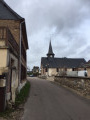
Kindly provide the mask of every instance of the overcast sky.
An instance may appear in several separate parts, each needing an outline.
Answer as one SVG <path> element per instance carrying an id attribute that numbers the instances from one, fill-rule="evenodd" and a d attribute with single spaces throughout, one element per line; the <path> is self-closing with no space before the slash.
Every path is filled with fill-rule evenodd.
<path id="1" fill-rule="evenodd" d="M 28 66 L 32 69 L 33 66 L 40 66 L 41 58 L 41 57 L 45 57 L 48 51 L 49 43 L 51 37 L 52 45 L 54 54 L 55 52 L 55 57 L 61 57 L 84 58 L 89 61 L 90 57 L 90 0 L 5 0 L 8 4 L 14 10 L 20 15 L 26 19 L 27 34 L 28 36 L 29 49 L 27 53 L 27 56 Z"/>

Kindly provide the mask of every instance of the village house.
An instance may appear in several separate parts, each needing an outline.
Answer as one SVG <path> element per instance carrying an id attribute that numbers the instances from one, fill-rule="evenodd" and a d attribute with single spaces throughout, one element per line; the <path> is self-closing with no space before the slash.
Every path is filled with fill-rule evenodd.
<path id="1" fill-rule="evenodd" d="M 34 74 L 35 73 L 39 73 L 39 67 L 38 66 L 34 66 L 32 70 Z"/>
<path id="2" fill-rule="evenodd" d="M 86 62 L 84 58 L 65 58 L 67 57 L 61 58 L 57 58 L 53 57 L 56 55 L 53 53 L 52 44 L 51 46 L 51 42 L 50 40 L 49 48 L 48 52 L 47 57 L 42 57 L 41 60 L 41 75 L 52 76 L 58 75 L 59 74 L 64 75 L 62 74 L 67 74 L 73 76 L 78 75 L 78 72 L 77 72 L 79 69 L 81 64 L 85 64 Z"/>
<path id="3" fill-rule="evenodd" d="M 82 68 L 86 70 L 87 72 L 87 77 L 90 77 L 90 59 L 89 61 L 82 65 Z"/>
<path id="4" fill-rule="evenodd" d="M 26 29 L 25 19 L 20 16 L 15 12 L 6 4 L 4 0 L 0 0 L 0 111 L 2 111 L 4 110 L 6 106 L 6 102 L 10 102 L 14 103 L 15 102 L 16 92 L 21 90 L 20 89 L 24 86 L 25 82 L 26 84 L 27 59 L 26 51 L 28 48 L 27 34 Z"/>
<path id="5" fill-rule="evenodd" d="M 33 75 L 35 76 L 39 75 L 39 67 L 38 66 L 34 66 L 32 70 Z"/>

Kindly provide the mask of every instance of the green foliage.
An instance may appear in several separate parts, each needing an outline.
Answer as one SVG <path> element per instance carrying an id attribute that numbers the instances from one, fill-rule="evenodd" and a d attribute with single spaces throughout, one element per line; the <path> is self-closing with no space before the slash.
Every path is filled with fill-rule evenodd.
<path id="1" fill-rule="evenodd" d="M 27 74 L 28 76 L 33 75 L 33 72 L 31 71 L 29 72 L 27 72 Z"/>
<path id="2" fill-rule="evenodd" d="M 18 106 L 20 104 L 24 103 L 28 96 L 30 88 L 30 83 L 28 81 L 22 89 L 21 89 L 20 93 L 17 94 L 15 101 L 15 105 Z"/>
<path id="3" fill-rule="evenodd" d="M 0 117 L 2 117 L 7 118 L 7 117 L 11 118 L 10 112 L 11 113 L 15 111 L 12 109 L 6 109 L 5 111 L 0 113 Z"/>
<path id="4" fill-rule="evenodd" d="M 14 104 L 13 108 L 7 108 L 4 112 L 0 113 L 0 117 L 9 118 L 7 117 L 11 118 L 12 117 L 11 114 L 12 112 L 16 111 L 19 105 L 24 103 L 26 100 L 29 94 L 30 86 L 30 82 L 27 82 L 23 88 L 21 89 L 20 93 L 17 94 L 15 101 L 15 106 Z"/>

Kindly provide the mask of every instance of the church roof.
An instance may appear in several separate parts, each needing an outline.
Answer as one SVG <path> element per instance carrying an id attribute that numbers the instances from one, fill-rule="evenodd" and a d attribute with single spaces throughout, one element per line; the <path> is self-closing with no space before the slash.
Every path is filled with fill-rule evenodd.
<path id="1" fill-rule="evenodd" d="M 52 48 L 51 41 L 50 41 L 48 53 L 47 55 L 54 55 Z"/>
<path id="2" fill-rule="evenodd" d="M 20 16 L 8 6 L 4 0 L 0 0 L 0 19 L 5 20 L 21 20 L 24 19 Z"/>
<path id="3" fill-rule="evenodd" d="M 41 64 L 44 68 L 48 67 L 49 68 L 65 68 L 63 67 L 70 68 L 76 68 L 80 67 L 81 64 L 85 64 L 86 63 L 85 59 L 81 58 L 54 58 L 42 57 L 41 60 Z"/>

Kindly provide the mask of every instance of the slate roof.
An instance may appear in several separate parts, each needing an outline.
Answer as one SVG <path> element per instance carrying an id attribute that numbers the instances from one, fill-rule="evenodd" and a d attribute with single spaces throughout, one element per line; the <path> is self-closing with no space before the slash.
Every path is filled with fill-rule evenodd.
<path id="1" fill-rule="evenodd" d="M 90 68 L 90 59 L 89 61 L 82 65 L 82 67 L 86 68 Z"/>
<path id="2" fill-rule="evenodd" d="M 0 19 L 7 20 L 21 20 L 24 19 L 20 16 L 8 6 L 4 0 L 0 0 Z"/>
<path id="3" fill-rule="evenodd" d="M 0 0 L 0 20 L 20 20 L 20 22 L 24 22 L 22 24 L 22 28 L 23 36 L 25 40 L 26 47 L 28 50 L 28 44 L 27 35 L 26 28 L 25 19 L 18 15 L 15 11 L 10 8 L 4 0 Z"/>
<path id="4" fill-rule="evenodd" d="M 52 55 L 54 55 L 52 48 L 51 42 L 50 40 L 49 48 L 47 56 Z"/>
<path id="5" fill-rule="evenodd" d="M 41 60 L 41 64 L 44 68 L 48 67 L 49 68 L 65 68 L 63 67 L 70 68 L 78 68 L 81 64 L 85 64 L 86 63 L 85 59 L 81 58 L 54 58 L 42 57 Z"/>

